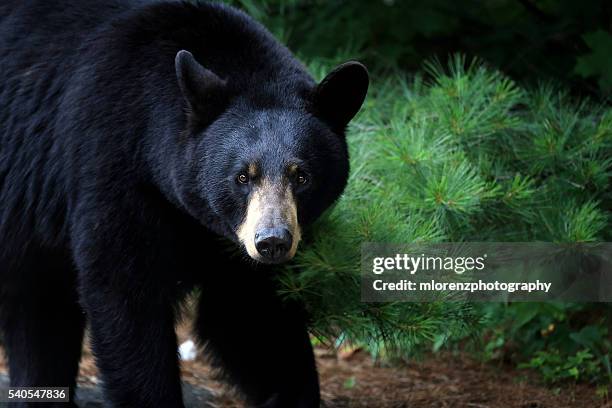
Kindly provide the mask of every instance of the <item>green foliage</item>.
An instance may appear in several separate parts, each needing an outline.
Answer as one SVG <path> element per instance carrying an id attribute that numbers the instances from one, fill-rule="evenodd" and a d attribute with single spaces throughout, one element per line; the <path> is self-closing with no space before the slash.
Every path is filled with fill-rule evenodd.
<path id="1" fill-rule="evenodd" d="M 553 383 L 566 380 L 599 382 L 604 383 L 612 381 L 612 373 L 609 354 L 612 347 L 609 336 L 610 307 L 583 304 L 545 303 L 540 304 L 526 303 L 519 303 L 511 305 L 487 305 L 482 308 L 485 313 L 488 338 L 485 347 L 485 358 L 490 359 L 511 359 L 522 362 L 519 367 L 536 369 L 547 382 Z"/>
<path id="2" fill-rule="evenodd" d="M 594 358 L 594 356 L 587 350 L 581 350 L 572 355 L 562 355 L 556 352 L 544 351 L 539 350 L 536 354 L 528 363 L 524 363 L 518 366 L 524 368 L 530 368 L 538 370 L 545 381 L 553 383 L 571 379 L 575 381 L 589 379 L 600 375 L 601 367 Z"/>
<path id="3" fill-rule="evenodd" d="M 284 296 L 305 300 L 313 317 L 313 331 L 322 339 L 337 339 L 336 346 L 346 342 L 365 344 L 376 355 L 416 353 L 425 348 L 439 349 L 450 342 L 483 333 L 490 339 L 485 346 L 489 358 L 498 358 L 504 349 L 516 360 L 540 371 L 550 381 L 565 379 L 604 381 L 610 379 L 609 338 L 610 308 L 599 305 L 512 304 L 483 306 L 456 302 L 411 303 L 365 303 L 360 301 L 360 244 L 366 242 L 524 241 L 585 242 L 606 240 L 610 233 L 609 207 L 610 199 L 609 185 L 612 133 L 611 110 L 586 103 L 573 104 L 567 95 L 545 84 L 533 91 L 521 88 L 505 76 L 477 60 L 467 62 L 463 56 L 452 56 L 447 67 L 436 61 L 425 63 L 425 72 L 409 80 L 396 75 L 376 81 L 363 109 L 349 131 L 352 172 L 347 190 L 335 206 L 306 233 L 305 241 L 294 262 L 280 277 Z M 322 73 L 335 62 L 318 60 L 312 71 Z M 581 320 L 576 317 L 586 313 L 598 316 L 596 321 Z M 551 326 L 555 328 L 548 334 L 542 331 Z"/>
<path id="4" fill-rule="evenodd" d="M 600 30 L 587 33 L 583 36 L 585 42 L 590 49 L 590 52 L 582 56 L 578 57 L 575 69 L 576 73 L 584 77 L 595 76 L 599 78 L 599 84 L 601 88 L 607 91 L 612 90 L 612 60 L 610 57 L 612 49 L 612 35 L 605 31 Z"/>

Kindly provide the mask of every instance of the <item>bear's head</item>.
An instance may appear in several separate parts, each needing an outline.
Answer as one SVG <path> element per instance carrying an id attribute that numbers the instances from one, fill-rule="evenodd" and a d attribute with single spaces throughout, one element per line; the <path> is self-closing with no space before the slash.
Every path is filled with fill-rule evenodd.
<path id="1" fill-rule="evenodd" d="M 254 260 L 265 263 L 278 263 L 291 259 L 295 254 L 302 235 L 302 227 L 312 222 L 342 194 L 348 178 L 349 162 L 344 129 L 359 110 L 365 98 L 369 82 L 367 70 L 361 63 L 351 61 L 337 67 L 317 85 L 302 73 L 294 79 L 302 84 L 285 90 L 279 88 L 273 77 L 260 93 L 235 89 L 230 83 L 204 67 L 187 51 L 180 51 L 176 57 L 176 69 L 179 85 L 188 107 L 188 123 L 184 143 L 190 146 L 186 151 L 184 177 L 188 180 L 179 200 L 189 212 L 215 231 L 239 243 Z"/>

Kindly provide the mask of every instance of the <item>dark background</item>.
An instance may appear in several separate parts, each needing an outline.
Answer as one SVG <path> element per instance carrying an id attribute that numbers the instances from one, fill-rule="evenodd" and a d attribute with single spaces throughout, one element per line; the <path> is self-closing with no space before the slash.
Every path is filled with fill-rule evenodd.
<path id="1" fill-rule="evenodd" d="M 460 52 L 470 56 L 478 56 L 517 80 L 529 83 L 545 80 L 563 81 L 571 88 L 572 93 L 607 98 L 612 88 L 612 2 L 605 0 L 465 0 L 459 1 L 437 0 L 271 0 L 265 1 L 233 0 L 232 4 L 240 6 L 261 21 L 288 45 L 306 58 L 335 57 L 340 50 L 352 55 L 357 54 L 371 66 L 381 70 L 401 69 L 409 71 L 419 69 L 423 60 L 437 57 L 444 60 L 452 53 Z"/>

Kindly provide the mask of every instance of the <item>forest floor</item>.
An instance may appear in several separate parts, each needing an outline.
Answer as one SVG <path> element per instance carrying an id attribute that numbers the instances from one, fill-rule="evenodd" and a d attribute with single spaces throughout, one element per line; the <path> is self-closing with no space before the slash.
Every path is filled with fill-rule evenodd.
<path id="1" fill-rule="evenodd" d="M 495 408 L 598 407 L 612 408 L 612 403 L 596 396 L 594 388 L 582 385 L 569 385 L 562 388 L 551 389 L 537 383 L 534 378 L 506 367 L 501 368 L 479 363 L 466 356 L 437 355 L 399 367 L 384 367 L 376 365 L 365 353 L 358 351 L 346 356 L 323 349 L 316 349 L 317 361 L 320 374 L 322 394 L 325 408 L 398 408 L 437 407 Z M 201 362 L 184 363 L 183 372 L 185 381 L 195 384 L 206 384 L 216 398 L 213 406 L 223 408 L 243 407 L 220 383 L 210 383 L 211 372 L 209 368 Z"/>
<path id="2" fill-rule="evenodd" d="M 322 348 L 316 348 L 317 362 L 320 372 L 322 395 L 325 408 L 403 408 L 413 407 L 518 408 L 535 408 L 590 407 L 612 408 L 612 401 L 598 397 L 593 386 L 568 384 L 552 389 L 540 384 L 533 374 L 506 366 L 496 366 L 478 362 L 467 355 L 438 354 L 400 366 L 386 367 L 375 363 L 367 354 L 360 350 L 338 352 Z M 195 361 L 182 362 L 183 380 L 185 384 L 186 405 L 190 407 L 233 408 L 244 407 L 243 403 L 226 387 L 216 380 L 213 371 L 200 355 Z M 98 374 L 90 351 L 86 346 L 81 364 L 79 379 L 80 395 L 79 406 L 89 408 L 100 407 L 102 398 L 99 386 Z M 0 351 L 0 387 L 6 385 L 6 366 Z"/>

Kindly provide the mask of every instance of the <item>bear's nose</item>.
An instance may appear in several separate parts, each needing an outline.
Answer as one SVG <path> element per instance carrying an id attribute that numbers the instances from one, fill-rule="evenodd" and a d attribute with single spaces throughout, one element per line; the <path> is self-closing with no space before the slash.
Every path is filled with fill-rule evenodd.
<path id="1" fill-rule="evenodd" d="M 259 231 L 255 235 L 255 246 L 260 255 L 269 261 L 275 262 L 283 260 L 291 248 L 292 242 L 292 235 L 287 228 L 282 227 L 280 228 L 265 228 Z"/>

